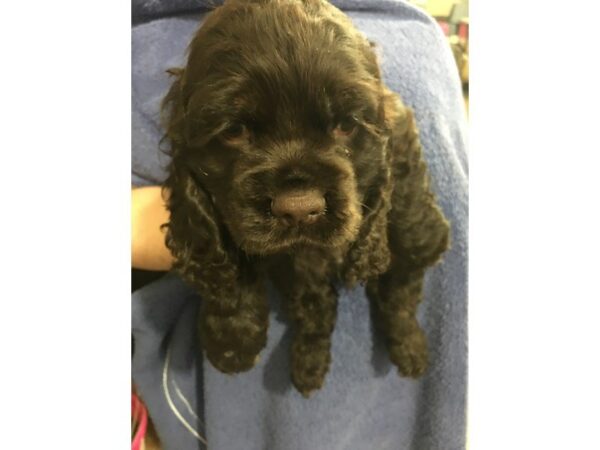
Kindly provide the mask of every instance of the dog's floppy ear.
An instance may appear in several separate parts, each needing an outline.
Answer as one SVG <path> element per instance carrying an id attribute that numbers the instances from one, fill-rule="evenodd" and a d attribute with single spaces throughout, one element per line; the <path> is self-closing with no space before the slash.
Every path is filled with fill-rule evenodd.
<path id="1" fill-rule="evenodd" d="M 163 186 L 170 192 L 167 204 L 171 219 L 166 225 L 166 243 L 175 259 L 173 268 L 198 290 L 205 299 L 218 301 L 224 307 L 229 306 L 222 303 L 230 300 L 236 302 L 239 277 L 238 256 L 233 246 L 228 245 L 225 232 L 222 227 L 221 222 L 209 196 L 186 168 L 172 164 L 171 174 Z M 232 309 L 236 305 L 229 305 Z"/>
<path id="2" fill-rule="evenodd" d="M 384 164 L 381 168 L 381 172 L 378 180 L 371 188 L 370 198 L 365 199 L 366 207 L 358 237 L 352 246 L 348 254 L 347 264 L 344 273 L 344 278 L 347 285 L 352 286 L 361 281 L 365 282 L 370 279 L 374 278 L 386 271 L 390 263 L 390 252 L 388 244 L 388 234 L 387 229 L 389 212 L 391 208 L 391 198 L 394 185 L 392 165 L 394 164 L 394 137 L 395 117 L 390 110 L 389 114 L 387 109 L 392 106 L 386 94 L 381 113 L 384 117 L 384 127 L 383 134 L 387 135 L 384 151 Z"/>
<path id="3" fill-rule="evenodd" d="M 349 256 L 350 263 L 346 272 L 346 282 L 351 285 L 359 281 L 367 281 L 385 272 L 394 254 L 395 264 L 399 264 L 407 270 L 421 269 L 436 262 L 449 245 L 449 225 L 442 213 L 431 190 L 428 169 L 423 157 L 417 129 L 412 111 L 403 104 L 397 95 L 386 89 L 383 104 L 385 119 L 385 125 L 390 135 L 386 148 L 386 166 L 370 208 L 364 218 L 358 239 L 351 250 Z"/>
<path id="4" fill-rule="evenodd" d="M 389 233 L 390 247 L 395 257 L 394 264 L 409 272 L 421 270 L 438 262 L 441 256 L 450 246 L 450 226 L 441 209 L 431 186 L 429 170 L 424 157 L 413 112 L 401 103 L 399 98 L 395 97 L 393 112 L 390 117 L 395 124 L 391 142 L 394 154 L 392 176 L 395 184 L 391 199 L 391 208 L 389 216 Z"/>
<path id="5" fill-rule="evenodd" d="M 183 69 L 171 69 L 167 72 L 176 77 L 163 103 L 163 119 L 166 132 L 165 139 L 169 140 L 171 161 L 169 168 L 169 175 L 163 186 L 168 192 L 167 206 L 170 213 L 170 221 L 166 225 L 166 244 L 174 256 L 175 260 L 173 268 L 181 274 L 184 279 L 192 284 L 206 300 L 218 300 L 224 306 L 227 299 L 236 300 L 239 276 L 238 253 L 232 245 L 228 245 L 227 234 L 209 195 L 185 163 L 186 144 L 185 133 L 185 102 L 181 88 L 182 80 L 185 74 Z"/>

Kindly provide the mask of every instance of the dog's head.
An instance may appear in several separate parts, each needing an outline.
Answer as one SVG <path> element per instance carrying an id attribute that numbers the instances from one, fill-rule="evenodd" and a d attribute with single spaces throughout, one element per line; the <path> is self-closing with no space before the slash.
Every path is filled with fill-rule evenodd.
<path id="1" fill-rule="evenodd" d="M 172 147 L 171 173 L 166 185 L 171 191 L 168 245 L 183 266 L 210 253 L 213 261 L 230 259 L 233 265 L 239 264 L 234 253 L 240 250 L 247 255 L 265 255 L 288 251 L 302 245 L 323 247 L 348 247 L 362 235 L 369 219 L 385 206 L 382 197 L 389 189 L 389 169 L 388 140 L 391 134 L 390 95 L 382 84 L 376 58 L 369 42 L 355 29 L 344 15 L 324 0 L 276 0 L 252 1 L 230 0 L 209 15 L 191 43 L 186 67 L 172 72 L 176 78 L 165 101 L 167 135 Z"/>

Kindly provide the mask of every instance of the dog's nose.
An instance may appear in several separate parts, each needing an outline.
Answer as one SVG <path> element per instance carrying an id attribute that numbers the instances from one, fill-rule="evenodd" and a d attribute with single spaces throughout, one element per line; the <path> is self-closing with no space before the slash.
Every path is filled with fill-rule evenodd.
<path id="1" fill-rule="evenodd" d="M 325 212 L 326 202 L 321 192 L 317 190 L 296 190 L 282 193 L 276 196 L 273 200 L 271 206 L 271 211 L 274 216 L 283 219 L 290 225 L 311 224 L 317 221 L 319 217 Z"/>

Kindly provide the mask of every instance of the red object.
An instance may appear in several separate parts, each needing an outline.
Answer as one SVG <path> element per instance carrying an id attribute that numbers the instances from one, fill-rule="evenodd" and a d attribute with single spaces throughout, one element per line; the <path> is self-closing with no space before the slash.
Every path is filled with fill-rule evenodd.
<path id="1" fill-rule="evenodd" d="M 437 21 L 437 22 L 441 28 L 445 36 L 449 36 L 450 32 L 449 25 L 446 21 L 440 20 Z"/>
<path id="2" fill-rule="evenodd" d="M 132 431 L 133 435 L 132 442 L 132 450 L 140 450 L 142 442 L 146 434 L 148 417 L 146 408 L 137 395 L 132 392 L 132 407 L 131 411 L 132 417 Z"/>
<path id="3" fill-rule="evenodd" d="M 458 34 L 460 38 L 464 40 L 468 40 L 468 32 L 469 26 L 468 22 L 462 21 L 458 26 Z"/>

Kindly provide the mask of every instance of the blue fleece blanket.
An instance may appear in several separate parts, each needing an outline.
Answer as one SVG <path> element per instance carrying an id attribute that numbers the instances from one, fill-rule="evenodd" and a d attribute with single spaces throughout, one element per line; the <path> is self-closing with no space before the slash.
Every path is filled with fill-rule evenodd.
<path id="1" fill-rule="evenodd" d="M 170 275 L 133 293 L 132 313 L 135 348 L 132 377 L 149 410 L 165 449 L 258 450 L 452 450 L 465 448 L 465 425 L 467 350 L 467 165 L 465 115 L 457 71 L 450 50 L 434 21 L 419 10 L 400 1 L 334 1 L 372 41 L 378 43 L 385 81 L 414 109 L 425 154 L 441 206 L 452 225 L 452 247 L 441 264 L 428 271 L 419 316 L 430 341 L 431 366 L 425 377 L 417 381 L 399 377 L 370 321 L 368 303 L 363 288 L 341 292 L 332 346 L 333 362 L 325 387 L 306 400 L 291 387 L 288 357 L 291 338 L 277 291 L 269 290 L 272 307 L 267 347 L 262 351 L 260 363 L 249 372 L 233 376 L 223 375 L 200 357 L 195 342 L 195 317 L 200 299 L 176 276 Z M 158 149 L 161 132 L 158 123 L 159 103 L 169 84 L 165 69 L 183 64 L 185 49 L 203 14 L 207 2 L 152 0 L 134 0 L 132 141 L 133 185 L 159 184 L 164 178 L 167 159 Z"/>

